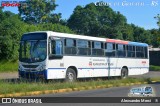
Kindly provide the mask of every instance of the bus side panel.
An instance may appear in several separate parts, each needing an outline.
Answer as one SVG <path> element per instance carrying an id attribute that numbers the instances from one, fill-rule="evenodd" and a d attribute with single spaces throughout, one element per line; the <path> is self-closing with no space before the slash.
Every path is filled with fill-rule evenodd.
<path id="1" fill-rule="evenodd" d="M 128 68 L 128 75 L 138 75 L 147 73 L 149 70 L 149 60 L 147 59 L 140 59 L 126 58 L 114 58 L 116 59 L 114 63 L 115 65 L 116 63 L 116 67 L 115 76 L 120 76 L 121 74 L 121 70 L 124 66 Z"/>
<path id="2" fill-rule="evenodd" d="M 89 64 L 91 57 L 81 56 L 65 56 L 63 57 L 64 63 L 64 67 L 68 68 L 69 67 L 74 67 L 77 69 L 74 71 L 77 71 L 77 78 L 94 77 L 93 76 L 93 71 L 91 65 Z"/>
<path id="3" fill-rule="evenodd" d="M 139 73 L 138 71 L 137 74 L 144 74 L 148 72 L 149 70 L 149 60 L 147 59 L 137 59 L 136 61 L 136 65 L 137 67 L 135 68 L 139 69 Z M 148 70 L 148 71 L 147 72 L 147 70 Z"/>
<path id="4" fill-rule="evenodd" d="M 78 72 L 77 78 L 94 77 L 102 77 L 115 76 L 116 67 L 115 60 L 116 59 L 110 59 L 109 61 L 107 57 L 94 57 L 78 56 L 64 56 L 64 64 L 65 62 L 64 66 L 67 67 L 73 66 L 76 67 L 77 71 L 78 71 L 77 74 Z M 110 66 L 108 68 L 108 64 L 109 62 Z"/>
<path id="5" fill-rule="evenodd" d="M 47 75 L 47 79 L 64 79 L 66 74 L 67 69 L 70 67 L 74 67 L 77 69 L 75 70 L 77 73 L 77 78 L 97 77 L 101 77 L 116 76 L 120 76 L 122 67 L 125 66 L 128 68 L 128 75 L 138 75 L 143 74 L 148 72 L 149 64 L 149 60 L 147 59 L 141 59 L 123 58 L 116 58 L 98 57 L 94 57 L 76 56 L 64 56 L 62 59 L 58 60 L 57 59 L 53 60 L 49 60 L 48 65 Z"/>
<path id="6" fill-rule="evenodd" d="M 47 71 L 47 79 L 64 79 L 65 78 L 65 74 L 66 70 L 65 68 L 49 68 Z"/>
<path id="7" fill-rule="evenodd" d="M 130 58 L 121 58 L 119 57 L 115 58 L 111 58 L 111 60 L 114 59 L 113 63 L 114 65 L 113 69 L 114 67 L 114 71 L 115 73 L 110 76 L 121 76 L 121 72 L 123 67 L 127 67 L 128 71 L 128 75 L 134 75 L 138 73 L 136 72 L 140 72 L 140 71 L 136 69 L 136 61 Z M 112 67 L 111 68 L 112 70 Z"/>
<path id="8" fill-rule="evenodd" d="M 66 68 L 64 66 L 63 59 L 55 59 L 51 60 L 48 60 L 48 64 L 47 75 L 47 79 L 64 79 L 66 74 Z"/>
<path id="9" fill-rule="evenodd" d="M 149 72 L 149 60 L 147 59 L 132 59 L 132 62 L 136 63 L 134 64 L 136 65 L 131 65 L 127 68 L 129 68 L 129 75 L 139 75 L 144 74 Z"/>

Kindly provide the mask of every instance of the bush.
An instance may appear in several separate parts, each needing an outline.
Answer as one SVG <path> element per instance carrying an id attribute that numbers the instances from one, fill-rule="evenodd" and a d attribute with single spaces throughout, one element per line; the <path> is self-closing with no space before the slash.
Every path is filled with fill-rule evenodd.
<path id="1" fill-rule="evenodd" d="M 153 71 L 160 71 L 160 66 L 158 66 L 150 65 L 150 69 L 148 70 Z"/>
<path id="2" fill-rule="evenodd" d="M 0 72 L 18 72 L 18 61 L 6 61 L 2 60 L 4 61 L 0 61 Z"/>

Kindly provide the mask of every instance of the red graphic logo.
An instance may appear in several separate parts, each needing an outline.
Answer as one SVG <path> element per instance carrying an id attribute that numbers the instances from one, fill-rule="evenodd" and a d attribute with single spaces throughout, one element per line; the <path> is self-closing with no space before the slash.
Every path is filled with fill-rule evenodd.
<path id="1" fill-rule="evenodd" d="M 92 62 L 89 62 L 89 66 L 92 66 Z"/>
<path id="2" fill-rule="evenodd" d="M 1 6 L 4 7 L 16 7 L 20 6 L 20 3 L 12 3 L 6 2 L 8 3 L 2 3 Z"/>
<path id="3" fill-rule="evenodd" d="M 0 6 L 5 7 L 17 7 L 21 5 L 21 3 L 26 3 L 26 1 L 2 1 L 0 0 L 1 2 L 0 1 Z"/>
<path id="4" fill-rule="evenodd" d="M 146 61 L 142 61 L 142 64 L 146 64 Z"/>

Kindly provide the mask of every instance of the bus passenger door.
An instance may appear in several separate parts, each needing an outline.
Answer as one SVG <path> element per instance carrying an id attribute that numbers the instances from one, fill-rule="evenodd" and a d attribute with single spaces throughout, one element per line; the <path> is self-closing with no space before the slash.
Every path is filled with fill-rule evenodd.
<path id="1" fill-rule="evenodd" d="M 48 79 L 58 79 L 65 78 L 65 71 L 63 59 L 63 43 L 61 39 L 60 38 L 50 37 L 48 45 L 48 53 L 49 57 L 48 66 L 48 70 L 47 75 L 48 73 Z"/>

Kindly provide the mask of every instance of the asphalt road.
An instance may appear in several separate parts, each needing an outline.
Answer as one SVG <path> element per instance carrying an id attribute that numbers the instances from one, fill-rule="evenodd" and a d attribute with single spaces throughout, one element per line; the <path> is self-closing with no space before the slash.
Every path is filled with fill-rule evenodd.
<path id="1" fill-rule="evenodd" d="M 40 97 L 121 97 L 123 98 L 128 97 L 128 94 L 131 88 L 146 86 L 152 86 L 153 90 L 154 89 L 156 96 L 154 97 L 160 97 L 160 82 L 158 83 L 157 83 L 146 85 L 126 86 L 128 87 L 116 87 L 103 89 L 93 90 L 78 91 L 72 92 L 63 93 L 55 94 L 48 94 L 37 96 L 32 97 L 36 99 L 36 98 Z M 59 102 L 61 102 L 62 99 L 62 101 L 62 103 L 54 103 L 38 104 L 0 104 L 2 106 L 23 106 L 21 105 L 26 106 L 136 106 L 134 105 L 139 106 L 159 106 L 160 104 L 160 103 L 64 103 L 63 104 L 63 100 L 62 98 Z M 46 100 L 48 99 L 46 98 L 45 98 Z M 111 98 L 113 99 L 115 98 Z M 92 101 L 94 102 L 94 100 Z"/>
<path id="2" fill-rule="evenodd" d="M 160 71 L 148 71 L 150 72 L 142 75 L 135 75 L 129 77 L 142 78 L 149 78 L 160 77 Z"/>
<path id="3" fill-rule="evenodd" d="M 35 99 L 39 97 L 122 97 L 123 98 L 128 97 L 128 94 L 131 88 L 145 86 L 152 86 L 154 89 L 156 96 L 156 97 L 160 97 L 160 82 L 156 83 L 147 85 L 138 85 L 134 86 L 120 87 L 107 88 L 105 89 L 91 90 L 79 91 L 63 93 L 55 94 L 48 94 L 36 96 L 34 96 Z M 62 98 L 62 103 L 56 103 L 34 104 L 0 104 L 0 106 L 136 106 L 160 106 L 160 103 L 63 103 L 63 99 Z M 149 72 L 148 74 L 137 76 L 130 76 L 133 77 L 146 77 L 144 78 L 153 77 L 158 77 L 160 76 L 160 72 Z M 44 98 L 46 99 L 48 98 Z M 111 98 L 113 99 L 115 98 Z"/>
<path id="4" fill-rule="evenodd" d="M 151 86 L 155 89 L 156 95 L 156 96 L 160 97 L 160 83 L 154 83 L 156 84 L 138 85 L 134 86 L 122 87 L 117 87 L 109 88 L 94 90 L 92 90 L 79 91 L 71 92 L 61 93 L 53 94 L 41 95 L 38 97 L 128 97 L 128 94 L 131 88 L 145 86 Z"/>

